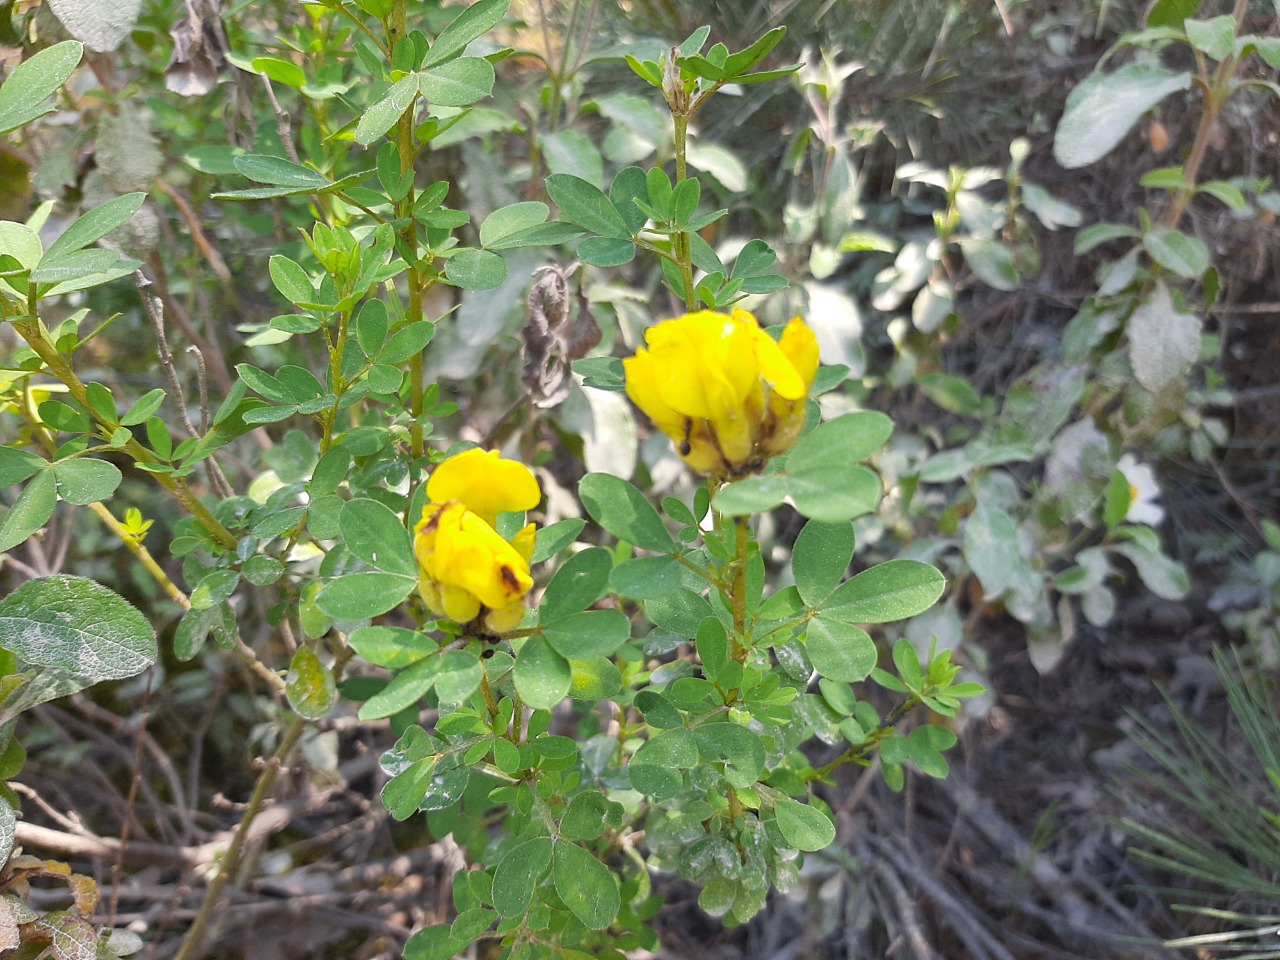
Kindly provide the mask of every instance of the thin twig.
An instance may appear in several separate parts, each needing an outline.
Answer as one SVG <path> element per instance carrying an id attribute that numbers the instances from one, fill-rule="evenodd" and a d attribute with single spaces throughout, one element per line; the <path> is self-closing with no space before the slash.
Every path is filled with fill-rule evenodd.
<path id="1" fill-rule="evenodd" d="M 200 435 L 191 420 L 186 402 L 185 393 L 179 380 L 165 332 L 163 305 L 160 299 L 149 292 L 152 283 L 140 269 L 135 274 L 135 283 L 156 337 L 160 361 L 170 385 L 182 425 L 192 438 Z"/>
<path id="2" fill-rule="evenodd" d="M 293 715 L 278 748 L 266 764 L 260 775 L 232 840 L 220 862 L 218 872 L 208 888 L 198 913 L 184 938 L 175 960 L 191 960 L 207 929 L 223 892 L 239 867 L 253 821 L 261 810 L 275 783 L 283 764 L 300 739 L 305 728 L 305 722 L 301 716 Z"/>
<path id="3" fill-rule="evenodd" d="M 276 97 L 270 78 L 264 74 L 260 74 L 261 80 L 271 104 L 277 123 L 277 130 L 287 155 L 294 164 L 300 164 L 300 160 L 294 144 L 291 128 L 291 122 L 288 113 L 284 110 Z"/>

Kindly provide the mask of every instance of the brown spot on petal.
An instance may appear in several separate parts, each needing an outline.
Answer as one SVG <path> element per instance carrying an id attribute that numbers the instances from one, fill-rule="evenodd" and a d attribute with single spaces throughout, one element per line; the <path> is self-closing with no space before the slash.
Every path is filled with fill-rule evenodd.
<path id="1" fill-rule="evenodd" d="M 520 590 L 520 583 L 515 571 L 510 567 L 505 565 L 500 568 L 500 575 L 505 586 L 513 593 L 518 593 Z"/>

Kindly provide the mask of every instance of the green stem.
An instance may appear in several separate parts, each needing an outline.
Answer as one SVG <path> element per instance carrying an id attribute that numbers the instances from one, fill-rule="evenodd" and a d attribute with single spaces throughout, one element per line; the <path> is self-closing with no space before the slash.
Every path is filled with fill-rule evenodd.
<path id="1" fill-rule="evenodd" d="M 1204 83 L 1204 107 L 1191 148 L 1183 168 L 1183 178 L 1188 186 L 1175 192 L 1172 202 L 1161 218 L 1161 225 L 1171 229 L 1176 227 L 1196 193 L 1196 183 L 1208 151 L 1221 110 L 1235 88 L 1235 76 L 1240 62 L 1238 56 L 1233 52 L 1220 62 L 1212 77 Z M 1234 13 L 1237 35 L 1242 27 L 1248 4 L 1247 0 L 1236 0 Z"/>
<path id="2" fill-rule="evenodd" d="M 45 364 L 52 376 L 63 383 L 74 398 L 91 413 L 109 437 L 118 425 L 107 422 L 97 415 L 88 398 L 85 386 L 66 357 L 62 355 L 50 341 L 41 323 L 33 315 L 24 320 L 13 320 L 13 326 Z M 238 539 L 218 521 L 204 504 L 192 493 L 183 480 L 164 473 L 151 473 L 152 477 L 192 515 L 225 548 L 234 550 Z M 162 462 L 135 439 L 130 439 L 120 449 L 141 464 L 159 464 Z"/>
<path id="3" fill-rule="evenodd" d="M 732 656 L 740 662 L 746 658 L 747 648 L 743 642 L 746 636 L 746 604 L 749 534 L 746 517 L 735 517 L 734 521 L 735 535 L 735 565 L 732 592 L 732 607 L 734 626 L 734 635 L 732 639 Z"/>
<path id="4" fill-rule="evenodd" d="M 825 780 L 838 767 L 862 758 L 883 739 L 884 732 L 892 728 L 914 707 L 920 703 L 919 697 L 914 695 L 893 708 L 870 735 L 858 744 L 853 744 L 842 754 L 834 760 L 820 768 L 810 771 L 805 777 L 806 781 Z"/>
<path id="5" fill-rule="evenodd" d="M 690 242 L 688 232 L 681 230 L 674 235 L 675 258 L 680 270 L 684 289 L 684 297 L 686 309 L 691 312 L 697 310 L 697 301 L 694 286 Z M 674 141 L 676 165 L 676 187 L 687 178 L 687 132 L 689 115 L 682 110 L 676 108 L 673 112 L 674 128 Z"/>

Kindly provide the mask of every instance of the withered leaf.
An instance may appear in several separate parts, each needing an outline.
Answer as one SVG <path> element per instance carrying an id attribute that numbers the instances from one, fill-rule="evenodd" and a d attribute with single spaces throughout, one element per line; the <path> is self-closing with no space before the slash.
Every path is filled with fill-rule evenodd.
<path id="1" fill-rule="evenodd" d="M 190 97 L 206 95 L 216 86 L 219 74 L 226 65 L 227 42 L 221 19 L 221 0 L 185 0 L 185 15 L 170 31 L 175 46 L 170 62 L 165 71 L 166 87 L 173 92 Z"/>
<path id="2" fill-rule="evenodd" d="M 553 265 L 544 266 L 533 272 L 534 282 L 528 297 L 529 317 L 521 332 L 523 361 L 522 385 L 534 406 L 544 409 L 560 405 L 569 394 L 572 382 L 571 363 L 583 357 L 601 341 L 601 333 L 581 284 L 572 296 L 570 290 L 572 277 L 579 267 L 577 262 L 564 267 Z M 577 308 L 576 319 L 573 310 L 575 300 Z"/>

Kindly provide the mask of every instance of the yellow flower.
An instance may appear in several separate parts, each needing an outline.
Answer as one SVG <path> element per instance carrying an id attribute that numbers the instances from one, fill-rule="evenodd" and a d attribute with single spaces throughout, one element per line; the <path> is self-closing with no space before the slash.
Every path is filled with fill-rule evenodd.
<path id="1" fill-rule="evenodd" d="M 458 501 L 427 504 L 415 529 L 415 554 L 419 568 L 419 589 L 430 610 L 465 625 L 483 616 L 484 625 L 492 632 L 499 633 L 516 628 L 523 615 L 523 600 L 532 585 L 530 566 L 534 537 L 533 523 L 526 526 L 511 543 L 507 541 L 483 519 Z"/>
<path id="2" fill-rule="evenodd" d="M 497 451 L 488 451 L 472 448 L 450 458 L 439 465 L 428 480 L 427 493 L 429 501 L 441 503 L 453 500 L 462 502 L 467 508 L 493 526 L 499 513 L 528 511 L 538 505 L 541 498 L 540 488 L 534 474 L 521 462 L 502 459 Z"/>
<path id="3" fill-rule="evenodd" d="M 737 308 L 729 315 L 704 310 L 657 324 L 646 332 L 646 346 L 624 362 L 628 395 L 676 445 L 678 453 L 693 470 L 724 477 L 737 476 L 760 469 L 766 460 L 788 449 L 804 426 L 806 399 L 820 363 L 815 336 L 799 316 L 790 321 L 780 341 L 773 341 L 750 313 Z"/>
<path id="4" fill-rule="evenodd" d="M 480 618 L 487 631 L 499 634 L 517 627 L 524 613 L 524 598 L 532 585 L 530 562 L 535 542 L 535 526 L 530 522 L 509 543 L 494 528 L 499 513 L 525 511 L 536 506 L 542 495 L 533 473 L 521 463 L 501 459 L 498 453 L 472 449 L 443 462 L 426 484 L 429 501 L 415 530 L 414 548 L 420 572 L 419 590 L 431 611 L 466 625 Z"/>

